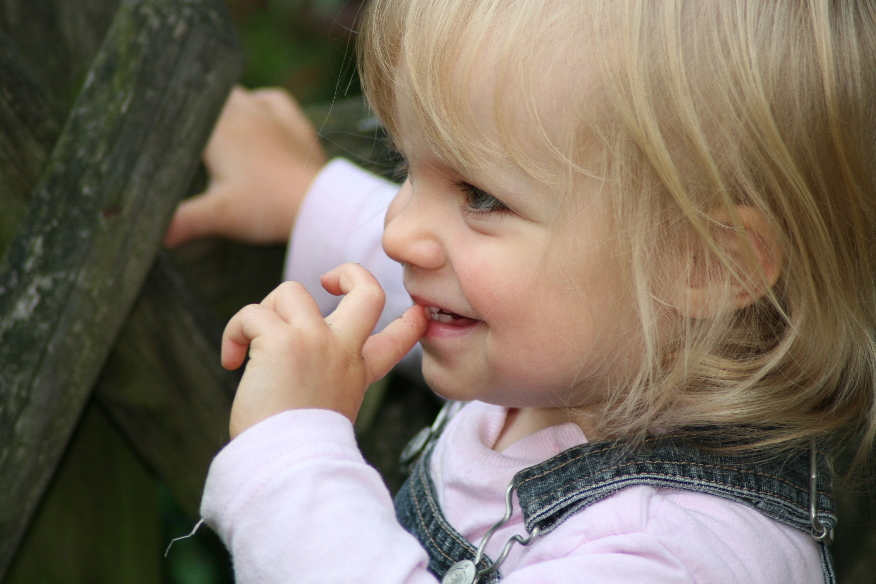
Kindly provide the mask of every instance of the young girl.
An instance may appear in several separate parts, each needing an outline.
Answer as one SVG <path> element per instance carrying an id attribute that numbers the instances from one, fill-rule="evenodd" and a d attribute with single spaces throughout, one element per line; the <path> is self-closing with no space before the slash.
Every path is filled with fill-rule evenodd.
<path id="1" fill-rule="evenodd" d="M 373 336 L 385 300 L 380 283 L 360 265 L 344 264 L 321 278 L 327 292 L 345 297 L 326 319 L 304 286 L 288 283 L 234 317 L 225 331 L 223 365 L 236 369 L 250 356 L 231 414 L 232 442 L 215 458 L 205 490 L 202 514 L 230 547 L 239 582 L 709 582 L 833 582 L 827 545 L 835 520 L 824 451 L 828 437 L 854 436 L 865 453 L 874 434 L 874 272 L 876 137 L 876 8 L 864 1 L 733 1 L 373 0 L 362 25 L 361 64 L 365 92 L 407 162 L 407 178 L 386 213 L 383 247 L 403 268 L 402 282 L 415 306 Z M 356 447 L 352 426 L 366 386 L 392 368 L 419 340 L 425 381 L 452 404 L 442 417 L 395 503 Z"/>

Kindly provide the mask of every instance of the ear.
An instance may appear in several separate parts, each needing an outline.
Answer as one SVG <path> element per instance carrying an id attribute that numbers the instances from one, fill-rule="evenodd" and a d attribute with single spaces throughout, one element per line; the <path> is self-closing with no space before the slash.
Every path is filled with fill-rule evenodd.
<path id="1" fill-rule="evenodd" d="M 767 293 L 776 283 L 780 275 L 784 258 L 777 234 L 761 212 L 753 207 L 738 204 L 729 211 L 724 209 L 709 214 L 711 221 L 708 229 L 719 254 L 725 258 L 726 262 L 713 261 L 711 267 L 698 256 L 683 258 L 684 272 L 678 280 L 675 307 L 681 314 L 690 318 L 712 318 L 728 310 L 735 311 L 753 304 Z"/>

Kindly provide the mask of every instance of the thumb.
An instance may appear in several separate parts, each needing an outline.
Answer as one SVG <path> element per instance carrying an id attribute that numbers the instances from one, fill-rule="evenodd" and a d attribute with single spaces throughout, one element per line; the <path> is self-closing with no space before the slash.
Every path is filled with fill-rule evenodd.
<path id="1" fill-rule="evenodd" d="M 415 304 L 407 310 L 402 316 L 386 326 L 384 330 L 368 338 L 363 347 L 362 354 L 366 364 L 369 384 L 382 378 L 409 352 L 425 333 L 428 325 L 428 319 L 425 308 Z"/>
<path id="2" fill-rule="evenodd" d="M 215 195 L 211 190 L 205 193 L 183 201 L 178 206 L 165 235 L 164 243 L 167 248 L 174 248 L 195 239 L 215 234 L 220 214 Z"/>

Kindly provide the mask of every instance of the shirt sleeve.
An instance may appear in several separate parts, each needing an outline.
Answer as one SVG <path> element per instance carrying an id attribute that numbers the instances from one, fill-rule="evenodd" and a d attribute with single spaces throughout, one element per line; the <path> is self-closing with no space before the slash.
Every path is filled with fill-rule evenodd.
<path id="1" fill-rule="evenodd" d="M 214 529 L 231 552 L 237 584 L 303 582 L 348 583 L 374 582 L 422 584 L 438 582 L 427 570 L 427 552 L 396 521 L 392 500 L 378 473 L 363 460 L 356 445 L 350 421 L 333 411 L 311 409 L 287 411 L 257 424 L 237 437 L 212 461 L 201 505 L 202 518 Z"/>
<path id="2" fill-rule="evenodd" d="M 341 299 L 328 293 L 320 285 L 320 275 L 343 263 L 352 262 L 361 264 L 377 278 L 386 293 L 386 305 L 374 330 L 381 330 L 413 304 L 403 285 L 401 265 L 388 257 L 383 250 L 381 242 L 386 211 L 398 190 L 399 186 L 375 175 L 344 159 L 338 158 L 329 162 L 315 179 L 302 204 L 292 233 L 286 259 L 284 274 L 285 279 L 300 282 L 314 297 L 323 315 L 331 314 Z M 412 371 L 418 368 L 420 349 L 418 344 L 405 359 L 403 365 Z"/>

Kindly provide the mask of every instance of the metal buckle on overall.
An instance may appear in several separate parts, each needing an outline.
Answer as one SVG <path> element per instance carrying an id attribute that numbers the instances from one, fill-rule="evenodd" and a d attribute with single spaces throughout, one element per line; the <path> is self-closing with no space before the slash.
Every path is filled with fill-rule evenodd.
<path id="1" fill-rule="evenodd" d="M 496 531 L 509 522 L 513 509 L 512 496 L 514 489 L 513 482 L 507 487 L 505 496 L 506 510 L 504 516 L 490 528 L 480 541 L 474 560 L 463 560 L 451 566 L 442 579 L 441 584 L 477 584 L 480 579 L 497 571 L 506 558 L 511 548 L 515 542 L 521 545 L 526 546 L 539 536 L 541 531 L 540 526 L 535 526 L 530 534 L 525 538 L 518 534 L 511 536 L 506 542 L 500 554 L 494 562 L 485 569 L 477 570 L 477 565 L 483 558 L 486 546 Z"/>
<path id="2" fill-rule="evenodd" d="M 810 506 L 811 536 L 817 541 L 829 545 L 832 543 L 834 535 L 834 529 L 823 524 L 818 517 L 817 510 L 817 485 L 818 481 L 817 466 L 817 451 L 815 441 L 812 440 L 810 450 Z"/>
<path id="3" fill-rule="evenodd" d="M 463 402 L 448 401 L 443 405 L 431 427 L 426 427 L 420 430 L 408 443 L 401 452 L 399 459 L 402 468 L 405 472 L 409 472 L 417 460 L 440 435 L 449 420 L 464 404 Z"/>

